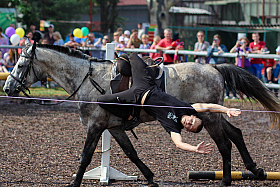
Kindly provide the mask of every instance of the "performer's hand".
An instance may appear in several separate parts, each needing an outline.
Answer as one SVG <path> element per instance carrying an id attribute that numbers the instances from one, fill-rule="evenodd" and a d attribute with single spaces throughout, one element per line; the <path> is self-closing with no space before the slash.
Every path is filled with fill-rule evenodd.
<path id="1" fill-rule="evenodd" d="M 196 153 L 205 154 L 209 153 L 213 150 L 213 146 L 211 146 L 211 143 L 209 143 L 205 145 L 203 144 L 206 142 L 202 141 L 204 142 L 199 143 L 196 148 Z"/>
<path id="2" fill-rule="evenodd" d="M 241 113 L 240 109 L 232 108 L 228 109 L 228 111 L 226 113 L 229 117 L 234 116 L 239 116 Z"/>

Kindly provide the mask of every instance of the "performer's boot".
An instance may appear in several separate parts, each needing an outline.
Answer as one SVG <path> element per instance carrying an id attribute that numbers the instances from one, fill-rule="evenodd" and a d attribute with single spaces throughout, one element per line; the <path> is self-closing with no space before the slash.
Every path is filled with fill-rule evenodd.
<path id="1" fill-rule="evenodd" d="M 133 117 L 133 118 L 129 120 L 127 119 L 122 119 L 123 130 L 127 131 L 131 130 L 136 127 L 140 124 L 140 121 L 136 118 L 138 117 Z"/>

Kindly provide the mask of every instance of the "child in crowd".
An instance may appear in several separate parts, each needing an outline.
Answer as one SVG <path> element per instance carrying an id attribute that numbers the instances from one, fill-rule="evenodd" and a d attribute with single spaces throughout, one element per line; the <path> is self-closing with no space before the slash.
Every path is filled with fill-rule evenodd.
<path id="1" fill-rule="evenodd" d="M 127 54 L 127 53 L 123 51 L 126 47 L 125 40 L 124 42 L 124 37 L 122 36 L 119 37 L 119 42 L 120 42 L 115 48 L 116 51 L 119 51 L 118 56 L 119 54 L 119 56 L 123 54 Z"/>
<path id="2" fill-rule="evenodd" d="M 148 42 L 148 35 L 147 34 L 143 34 L 141 38 L 142 42 L 142 44 L 140 44 L 139 49 L 150 49 L 151 46 Z M 142 57 L 147 56 L 149 56 L 149 53 L 141 53 L 141 55 Z"/>
<path id="3" fill-rule="evenodd" d="M 16 63 L 16 59 L 14 58 L 16 58 L 15 53 L 16 52 L 15 49 L 9 49 L 8 53 L 6 54 L 8 55 L 3 55 L 7 58 L 4 58 L 5 62 L 5 64 L 4 64 L 6 67 L 8 71 L 8 72 L 12 72 L 13 69 Z"/>
<path id="4" fill-rule="evenodd" d="M 4 66 L 5 62 L 3 58 L 2 57 L 2 51 L 0 51 L 0 72 L 8 73 L 8 71 L 5 66 L 5 64 Z"/>
<path id="5" fill-rule="evenodd" d="M 124 37 L 125 43 L 126 45 L 130 37 L 130 31 L 129 30 L 125 30 L 124 33 Z"/>
<path id="6" fill-rule="evenodd" d="M 71 33 L 69 34 L 68 34 L 70 41 L 69 41 L 63 45 L 76 49 L 78 46 L 81 46 L 81 44 L 76 42 L 74 39 L 74 35 Z"/>
<path id="7" fill-rule="evenodd" d="M 248 38 L 244 37 L 243 37 L 238 40 L 237 40 L 236 44 L 230 51 L 230 53 L 236 53 L 240 54 L 238 55 L 247 54 L 251 52 L 251 50 L 248 46 L 249 42 Z M 251 72 L 251 63 L 249 59 L 245 57 L 244 60 L 244 64 L 242 64 L 242 57 L 240 56 L 241 57 L 236 57 L 236 61 L 235 65 L 242 67 L 248 71 Z"/>
<path id="8" fill-rule="evenodd" d="M 156 45 L 161 41 L 161 39 L 159 35 L 157 35 L 153 38 L 153 42 L 150 48 L 151 49 L 155 49 Z M 158 53 L 150 53 L 150 58 L 155 59 L 159 57 L 162 57 L 162 53 L 161 55 L 162 52 Z"/>

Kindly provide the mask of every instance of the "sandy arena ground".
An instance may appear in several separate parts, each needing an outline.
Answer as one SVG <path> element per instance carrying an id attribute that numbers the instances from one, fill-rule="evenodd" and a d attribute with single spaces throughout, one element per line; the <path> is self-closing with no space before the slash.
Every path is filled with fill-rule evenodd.
<path id="1" fill-rule="evenodd" d="M 56 106 L 41 106 L 33 103 L 29 104 L 21 104 L 10 102 L 12 100 L 0 99 L 0 158 L 1 162 L 0 169 L 0 186 L 64 186 L 70 183 L 72 179 L 72 175 L 76 173 L 83 148 L 87 129 L 80 123 L 78 113 L 75 104 L 64 104 Z M 187 171 L 215 171 L 222 170 L 222 159 L 215 144 L 212 154 L 203 155 L 182 151 L 175 147 L 169 136 L 157 122 L 147 124 L 141 124 L 135 130 L 139 140 L 135 139 L 130 132 L 127 132 L 131 139 L 137 151 L 140 158 L 155 174 L 154 180 L 161 186 L 215 186 L 219 184 L 219 180 L 209 180 L 193 181 L 187 180 Z M 252 157 L 259 167 L 262 167 L 266 172 L 279 171 L 280 157 L 280 130 L 269 130 L 269 117 L 267 113 L 242 112 L 244 113 L 239 117 L 227 119 L 242 130 L 247 147 Z M 138 181 L 111 181 L 109 186 L 146 186 L 147 182 L 142 174 L 135 165 L 130 162 L 113 138 L 111 144 L 111 166 L 120 171 L 128 175 L 134 175 L 138 176 Z M 202 141 L 214 143 L 205 130 L 200 133 L 195 134 L 183 132 L 183 136 L 185 141 L 191 144 L 196 145 Z M 280 180 L 276 181 L 240 180 L 234 180 L 231 186 L 280 186 Z M 232 171 L 246 171 L 239 154 L 235 146 L 233 146 L 232 153 Z M 225 106 L 237 107 L 242 109 L 263 110 L 256 104 L 229 101 L 225 101 Z M 100 165 L 101 157 L 100 151 L 101 147 L 100 141 L 88 170 L 92 169 Z M 99 186 L 99 180 L 83 180 L 82 186 Z"/>

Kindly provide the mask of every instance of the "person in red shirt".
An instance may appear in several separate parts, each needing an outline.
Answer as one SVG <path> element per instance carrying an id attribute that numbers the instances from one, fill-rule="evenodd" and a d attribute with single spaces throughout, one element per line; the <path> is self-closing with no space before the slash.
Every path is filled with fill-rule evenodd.
<path id="1" fill-rule="evenodd" d="M 160 50 L 168 50 L 175 49 L 172 46 L 172 44 L 173 40 L 171 34 L 172 36 L 172 32 L 170 28 L 169 30 L 168 28 L 164 30 L 164 36 L 165 38 L 160 41 L 156 46 L 155 49 Z M 163 54 L 164 62 L 165 65 L 170 64 L 174 63 L 173 62 L 173 61 L 172 57 L 168 54 Z"/>
<path id="2" fill-rule="evenodd" d="M 160 35 L 159 37 L 158 35 L 154 37 L 153 42 L 150 48 L 151 49 L 155 49 L 156 45 L 161 41 Z M 155 59 L 159 57 L 162 57 L 161 51 L 160 53 L 150 53 L 149 57 L 153 59 Z"/>
<path id="3" fill-rule="evenodd" d="M 260 37 L 258 33 L 253 33 L 252 36 L 252 40 L 254 41 L 249 44 L 249 48 L 251 49 L 251 53 L 260 54 L 262 53 L 262 51 L 267 49 L 264 41 L 259 41 Z M 263 59 L 257 58 L 251 58 L 251 70 L 254 75 L 260 79 L 261 79 L 261 72 L 263 68 L 263 64 L 262 63 Z"/>

